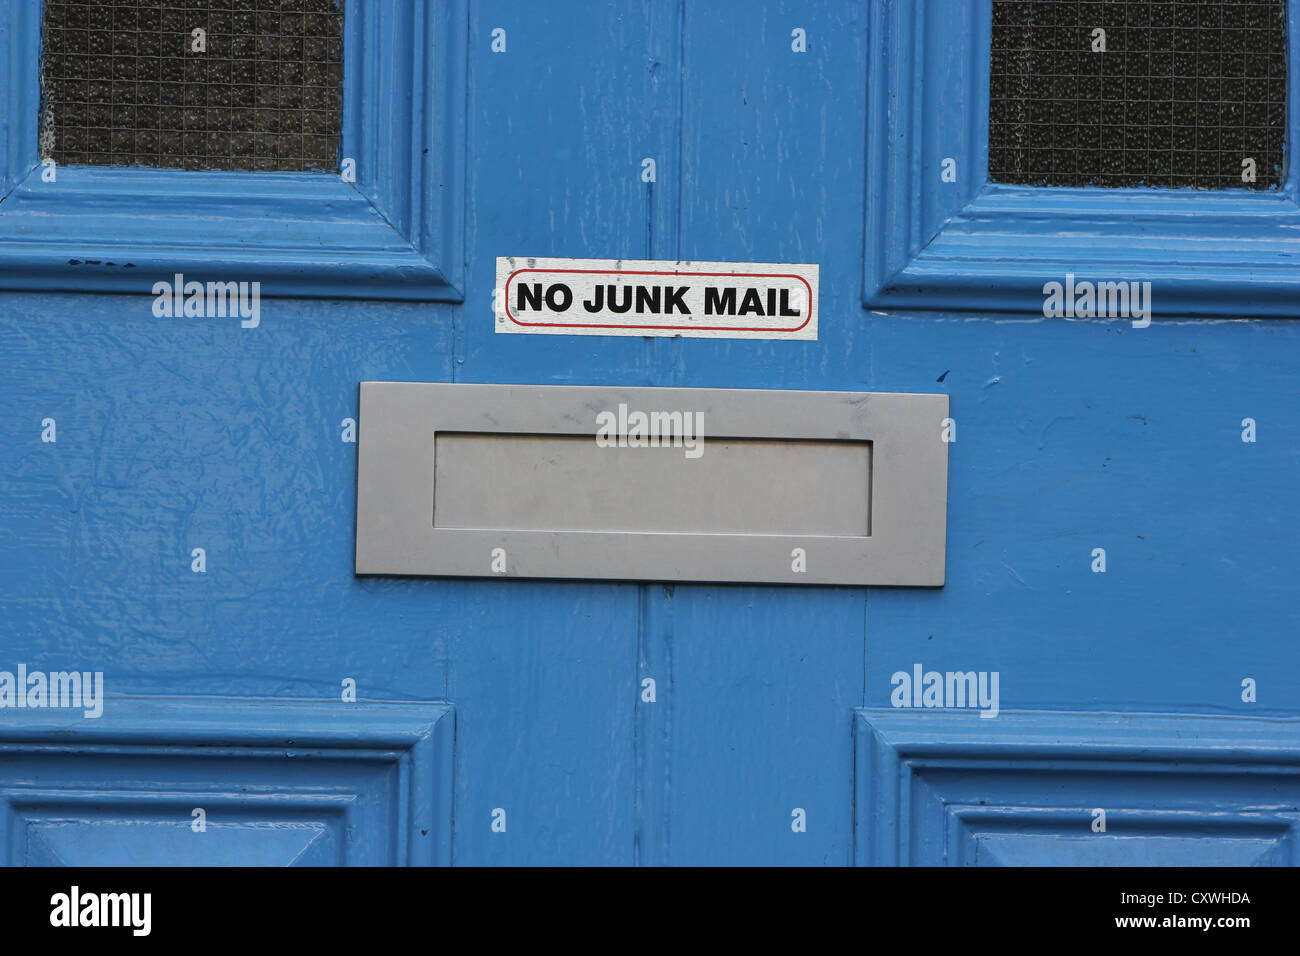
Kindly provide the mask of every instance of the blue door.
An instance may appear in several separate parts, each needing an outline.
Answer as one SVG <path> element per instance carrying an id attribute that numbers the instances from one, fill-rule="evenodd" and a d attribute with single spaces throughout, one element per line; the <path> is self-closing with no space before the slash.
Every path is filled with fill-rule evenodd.
<path id="1" fill-rule="evenodd" d="M 89 13 L 51 0 L 0 1 L 0 444 L 0 859 L 10 865 L 1026 864 L 1295 865 L 1300 858 L 1300 653 L 1296 592 L 1300 428 L 1296 120 L 1300 72 L 1284 70 L 1299 29 L 1297 3 L 1279 2 L 1233 75 L 1223 54 L 1214 94 L 1277 70 L 1266 43 L 1282 38 L 1281 113 L 1216 121 L 1215 167 L 1197 143 L 1128 142 L 1120 154 L 1186 154 L 1211 179 L 1074 184 L 1087 162 L 1041 171 L 1027 136 L 1042 105 L 997 85 L 1008 64 L 1040 70 L 1034 30 L 1063 29 L 1081 43 L 1073 96 L 1133 96 L 1106 80 L 1152 66 L 1169 27 L 1148 20 L 1097 24 L 1036 24 L 1040 4 L 961 0 L 737 3 L 349 0 L 253 14 L 105 2 Z M 946 575 L 942 588 L 356 575 L 358 435 L 385 425 L 360 415 L 359 383 L 374 381 L 947 394 Z M 498 333 L 494 321 L 498 257 L 818 265 L 816 339 Z M 1148 104 L 1143 128 L 1179 125 Z"/>

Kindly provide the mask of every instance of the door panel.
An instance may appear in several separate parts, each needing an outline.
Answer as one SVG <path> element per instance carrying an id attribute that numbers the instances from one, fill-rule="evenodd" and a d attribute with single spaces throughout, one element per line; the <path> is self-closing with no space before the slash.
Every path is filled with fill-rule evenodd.
<path id="1" fill-rule="evenodd" d="M 152 865 L 237 866 L 446 865 L 451 859 L 453 710 L 445 704 L 349 703 L 238 698 L 115 697 L 105 699 L 103 715 L 93 718 L 53 710 L 7 712 L 0 726 L 0 859 L 7 865 L 66 866 Z"/>
<path id="2" fill-rule="evenodd" d="M 995 720 L 956 711 L 923 713 L 861 708 L 855 719 L 855 858 L 859 864 L 1063 866 L 1186 865 L 1294 866 L 1300 863 L 1300 749 L 1293 718 L 1220 718 L 1187 714 L 1136 714 L 1033 711 L 1002 713 Z"/>

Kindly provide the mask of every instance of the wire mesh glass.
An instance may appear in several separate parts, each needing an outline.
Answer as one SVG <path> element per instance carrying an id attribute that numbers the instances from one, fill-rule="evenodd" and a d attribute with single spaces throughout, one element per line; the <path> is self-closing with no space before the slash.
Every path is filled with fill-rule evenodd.
<path id="1" fill-rule="evenodd" d="M 183 3 L 143 0 L 46 0 L 43 24 L 41 155 L 62 164 L 131 165 L 198 170 L 337 170 L 342 110 L 343 13 L 337 0 L 192 0 Z"/>
<path id="2" fill-rule="evenodd" d="M 1285 0 L 1241 0 L 1086 2 L 1079 0 L 993 0 L 988 171 L 994 182 L 1056 186 L 1240 188 L 1273 189 L 1284 181 L 1287 65 Z"/>

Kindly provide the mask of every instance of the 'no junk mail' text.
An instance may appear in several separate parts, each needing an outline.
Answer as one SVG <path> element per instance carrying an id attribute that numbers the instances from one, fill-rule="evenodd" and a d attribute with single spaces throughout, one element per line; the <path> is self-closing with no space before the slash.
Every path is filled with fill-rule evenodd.
<path id="1" fill-rule="evenodd" d="M 647 335 L 816 340 L 818 266 L 812 265 L 511 258 L 497 259 L 496 330 L 503 333 Z"/>

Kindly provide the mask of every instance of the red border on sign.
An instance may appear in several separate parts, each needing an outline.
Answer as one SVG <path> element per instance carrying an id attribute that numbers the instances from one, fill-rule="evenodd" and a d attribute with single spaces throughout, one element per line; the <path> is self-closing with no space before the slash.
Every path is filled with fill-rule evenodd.
<path id="1" fill-rule="evenodd" d="M 814 313 L 813 296 L 810 284 L 801 276 L 793 274 L 729 273 L 715 273 L 668 271 L 654 271 L 526 268 L 517 270 L 508 276 L 505 285 L 505 311 L 510 321 L 522 327 L 589 328 L 604 329 L 642 329 L 698 331 L 766 332 L 790 333 L 799 331 L 809 324 Z M 595 323 L 541 322 L 523 322 L 514 317 L 509 308 L 509 287 L 515 276 L 530 272 L 565 274 L 684 276 L 762 278 L 788 278 L 800 280 L 808 290 L 809 314 L 801 324 L 793 328 L 722 326 L 621 324 Z"/>

